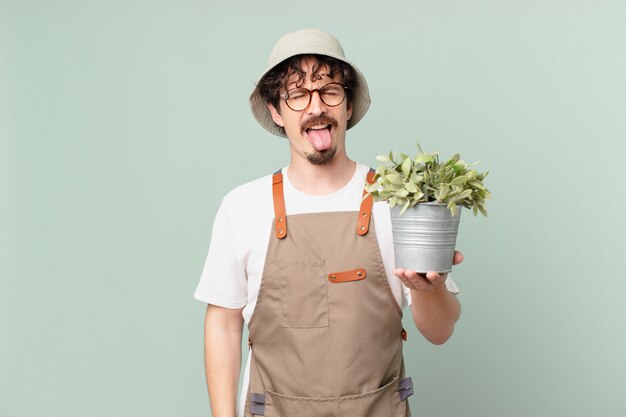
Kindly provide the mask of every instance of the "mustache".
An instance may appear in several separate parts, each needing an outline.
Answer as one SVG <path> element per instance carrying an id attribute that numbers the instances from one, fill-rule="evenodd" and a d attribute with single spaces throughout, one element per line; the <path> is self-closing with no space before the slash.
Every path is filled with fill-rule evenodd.
<path id="1" fill-rule="evenodd" d="M 319 125 L 330 125 L 334 127 L 338 127 L 338 122 L 333 118 L 329 116 L 325 115 L 321 115 L 312 118 L 303 122 L 301 126 L 302 133 L 308 129 L 314 126 Z"/>

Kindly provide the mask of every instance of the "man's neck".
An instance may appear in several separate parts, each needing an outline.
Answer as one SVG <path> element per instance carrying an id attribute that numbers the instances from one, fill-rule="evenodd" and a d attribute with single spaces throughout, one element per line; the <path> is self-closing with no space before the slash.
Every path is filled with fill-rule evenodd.
<path id="1" fill-rule="evenodd" d="M 287 174 L 290 182 L 295 188 L 304 193 L 314 195 L 325 195 L 330 194 L 344 187 L 352 178 L 356 169 L 356 163 L 348 158 L 345 153 L 336 156 L 333 160 L 324 165 L 314 165 L 307 161 L 293 159 L 287 170 Z"/>

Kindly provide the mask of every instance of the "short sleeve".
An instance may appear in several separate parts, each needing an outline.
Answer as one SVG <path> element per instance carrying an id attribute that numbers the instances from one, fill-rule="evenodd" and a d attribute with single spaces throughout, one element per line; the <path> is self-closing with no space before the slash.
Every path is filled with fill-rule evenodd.
<path id="1" fill-rule="evenodd" d="M 451 276 L 451 274 L 449 274 L 446 281 L 447 290 L 455 294 L 458 294 L 460 291 L 458 287 L 454 281 Z"/>
<path id="2" fill-rule="evenodd" d="M 228 206 L 228 199 L 224 198 L 216 214 L 212 230 L 211 243 L 199 283 L 194 294 L 195 298 L 206 303 L 228 308 L 243 308 L 247 302 L 247 290 L 245 268 L 238 260 L 236 249 L 236 239 L 234 227 L 230 215 L 231 211 Z"/>

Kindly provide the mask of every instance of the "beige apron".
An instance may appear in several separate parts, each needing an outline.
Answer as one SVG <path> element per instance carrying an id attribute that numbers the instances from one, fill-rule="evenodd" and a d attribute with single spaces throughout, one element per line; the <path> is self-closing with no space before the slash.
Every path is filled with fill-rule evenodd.
<path id="1" fill-rule="evenodd" d="M 372 198 L 364 199 L 360 212 L 309 213 L 286 216 L 281 172 L 273 176 L 273 191 L 275 214 L 257 303 L 249 324 L 251 354 L 250 379 L 245 408 L 245 416 L 292 417 L 410 417 L 407 397 L 413 393 L 411 379 L 404 376 L 402 344 L 406 336 L 401 323 L 402 313 L 389 287 L 374 230 L 370 225 Z M 370 173 L 367 180 L 372 181 L 374 173 Z"/>

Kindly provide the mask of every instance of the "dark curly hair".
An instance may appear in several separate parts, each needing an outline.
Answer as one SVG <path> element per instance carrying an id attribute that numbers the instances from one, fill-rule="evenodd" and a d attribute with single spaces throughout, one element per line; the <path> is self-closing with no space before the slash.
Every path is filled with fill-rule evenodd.
<path id="1" fill-rule="evenodd" d="M 297 74 L 297 79 L 296 84 L 300 85 L 304 83 L 306 74 L 302 69 L 300 65 L 303 59 L 312 58 L 316 61 L 311 76 L 312 81 L 319 79 L 318 71 L 320 67 L 326 67 L 329 71 L 328 75 L 332 78 L 337 77 L 343 84 L 346 88 L 346 95 L 348 106 L 352 104 L 353 99 L 357 86 L 357 79 L 354 69 L 348 64 L 342 61 L 328 56 L 315 54 L 313 55 L 306 54 L 291 57 L 283 61 L 270 70 L 259 82 L 257 86 L 260 95 L 266 103 L 270 103 L 280 112 L 279 102 L 280 98 L 279 93 L 282 87 L 285 91 L 292 74 Z"/>

